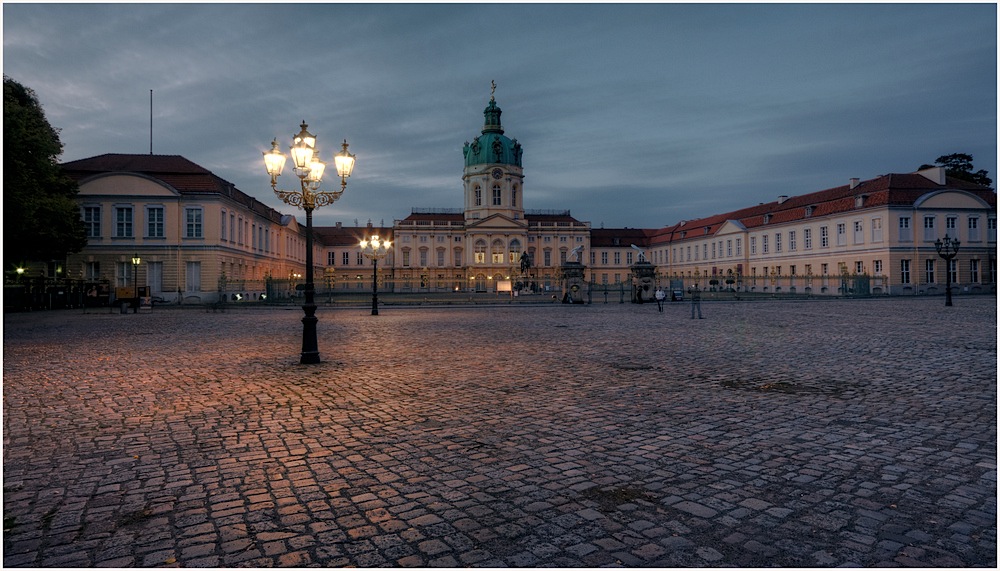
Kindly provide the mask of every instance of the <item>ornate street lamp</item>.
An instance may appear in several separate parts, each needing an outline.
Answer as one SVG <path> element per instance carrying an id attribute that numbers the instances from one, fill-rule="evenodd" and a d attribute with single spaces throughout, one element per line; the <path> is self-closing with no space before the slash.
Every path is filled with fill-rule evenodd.
<path id="1" fill-rule="evenodd" d="M 138 308 L 139 304 L 138 287 L 137 278 L 137 270 L 141 262 L 140 256 L 136 253 L 131 260 L 133 268 L 133 280 L 135 305 L 134 306 L 134 313 L 137 313 Z"/>
<path id="2" fill-rule="evenodd" d="M 360 241 L 360 245 L 363 255 L 371 260 L 373 265 L 372 294 L 372 308 L 371 315 L 375 316 L 379 315 L 378 311 L 377 290 L 377 265 L 379 260 L 383 258 L 389 253 L 391 246 L 391 242 L 387 240 L 382 240 L 378 235 L 374 235 L 369 239 Z"/>
<path id="3" fill-rule="evenodd" d="M 961 241 L 951 239 L 947 234 L 943 239 L 936 240 L 935 245 L 938 255 L 946 261 L 945 267 L 946 279 L 946 306 L 952 306 L 951 277 L 951 260 L 957 255 Z"/>
<path id="4" fill-rule="evenodd" d="M 300 189 L 291 191 L 278 190 L 277 179 L 281 173 L 287 158 L 280 150 L 276 138 L 272 143 L 272 150 L 263 153 L 266 170 L 270 176 L 272 189 L 282 202 L 304 209 L 306 216 L 306 269 L 304 290 L 305 294 L 302 348 L 300 364 L 314 364 L 320 362 L 317 339 L 316 326 L 313 273 L 313 247 L 312 214 L 314 209 L 331 204 L 338 200 L 346 188 L 346 180 L 352 173 L 356 157 L 348 152 L 348 143 L 344 141 L 341 152 L 334 156 L 337 172 L 341 179 L 340 191 L 319 191 L 326 165 L 320 158 L 315 148 L 316 137 L 307 131 L 307 125 L 303 120 L 300 132 L 294 136 L 290 151 L 294 165 L 294 172 L 300 181 Z"/>

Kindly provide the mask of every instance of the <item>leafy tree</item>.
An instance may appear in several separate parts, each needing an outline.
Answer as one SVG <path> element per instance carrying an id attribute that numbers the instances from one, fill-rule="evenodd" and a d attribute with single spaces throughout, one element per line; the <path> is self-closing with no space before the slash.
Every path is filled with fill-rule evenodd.
<path id="1" fill-rule="evenodd" d="M 955 153 L 936 158 L 936 165 L 922 165 L 920 169 L 929 168 L 936 166 L 943 166 L 947 176 L 976 183 L 985 186 L 991 186 L 993 181 L 988 175 L 988 171 L 981 169 L 973 173 L 973 156 L 968 154 L 960 153 Z"/>
<path id="2" fill-rule="evenodd" d="M 79 252 L 86 244 L 85 230 L 75 198 L 78 192 L 78 184 L 63 173 L 56 160 L 63 149 L 57 130 L 48 123 L 35 93 L 4 74 L 4 173 L 3 177 L 4 189 L 4 257 L 8 262 L 45 261 L 65 258 L 67 253 Z"/>

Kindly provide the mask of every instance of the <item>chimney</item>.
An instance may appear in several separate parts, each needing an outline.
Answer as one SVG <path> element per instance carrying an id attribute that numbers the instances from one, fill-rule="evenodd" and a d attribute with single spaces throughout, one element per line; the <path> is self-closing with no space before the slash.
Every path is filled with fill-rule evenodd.
<path id="1" fill-rule="evenodd" d="M 337 223 L 336 221 L 336 228 L 342 228 L 342 222 L 338 221 Z"/>
<path id="2" fill-rule="evenodd" d="M 850 178 L 850 189 L 854 189 L 858 186 L 860 182 L 860 178 Z"/>
<path id="3" fill-rule="evenodd" d="M 946 184 L 946 173 L 944 167 L 933 167 L 931 168 L 918 171 L 916 173 L 923 176 L 936 184 L 941 185 Z"/>
<path id="4" fill-rule="evenodd" d="M 778 204 L 782 204 L 790 198 L 786 195 L 779 195 L 777 201 Z"/>

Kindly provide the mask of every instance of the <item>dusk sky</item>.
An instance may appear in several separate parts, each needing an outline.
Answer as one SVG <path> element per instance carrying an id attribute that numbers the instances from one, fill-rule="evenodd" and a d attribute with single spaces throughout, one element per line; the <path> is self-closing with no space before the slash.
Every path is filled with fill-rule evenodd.
<path id="1" fill-rule="evenodd" d="M 152 89 L 152 153 L 184 156 L 281 212 L 305 217 L 273 196 L 261 157 L 275 136 L 285 151 L 304 119 L 328 163 L 346 137 L 358 163 L 340 202 L 315 211 L 316 225 L 386 223 L 406 217 L 413 208 L 462 208 L 463 144 L 480 134 L 493 80 L 505 134 L 523 144 L 524 206 L 529 209 L 569 209 L 575 218 L 598 227 L 657 227 L 841 185 L 887 173 L 910 172 L 946 153 L 972 153 L 975 166 L 997 179 L 997 6 L 993 4 L 355 4 L 3 4 L 3 73 L 35 91 L 64 145 L 63 162 L 107 153 L 150 153 L 150 93 Z M 279 181 L 282 188 L 298 188 L 289 166 Z M 324 188 L 340 187 L 329 174 Z"/>

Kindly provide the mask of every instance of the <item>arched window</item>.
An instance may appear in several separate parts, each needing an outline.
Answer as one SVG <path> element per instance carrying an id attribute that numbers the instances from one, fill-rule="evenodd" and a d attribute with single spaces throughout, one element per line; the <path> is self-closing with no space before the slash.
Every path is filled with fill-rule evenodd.
<path id="1" fill-rule="evenodd" d="M 499 239 L 495 239 L 492 243 L 491 248 L 491 255 L 492 263 L 497 264 L 501 264 L 504 262 L 503 257 L 504 249 L 504 245 L 503 241 Z"/>
<path id="2" fill-rule="evenodd" d="M 509 248 L 509 262 L 513 264 L 519 262 L 522 249 L 521 248 L 521 244 L 519 240 L 515 238 L 511 240 Z"/>
<path id="3" fill-rule="evenodd" d="M 515 184 L 512 188 L 511 193 L 511 207 L 512 207 L 516 208 L 518 204 L 517 202 L 517 198 L 518 190 L 516 185 Z"/>
<path id="4" fill-rule="evenodd" d="M 492 203 L 495 207 L 501 205 L 501 189 L 499 185 L 494 185 L 492 189 Z"/>
<path id="5" fill-rule="evenodd" d="M 485 259 L 487 246 L 486 241 L 482 239 L 480 239 L 475 242 L 474 247 L 474 252 L 475 256 L 474 259 L 475 263 L 485 263 Z"/>
<path id="6" fill-rule="evenodd" d="M 475 200 L 475 206 L 481 206 L 482 204 L 482 191 L 480 187 L 476 186 L 474 190 Z"/>

